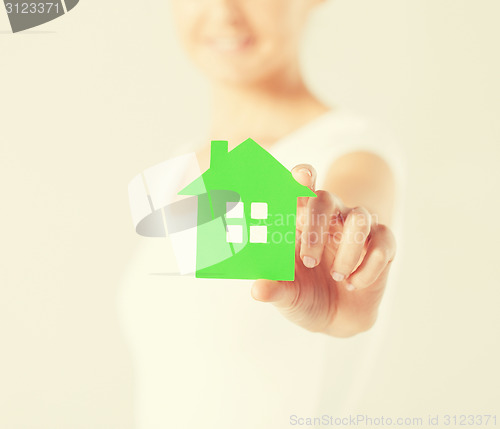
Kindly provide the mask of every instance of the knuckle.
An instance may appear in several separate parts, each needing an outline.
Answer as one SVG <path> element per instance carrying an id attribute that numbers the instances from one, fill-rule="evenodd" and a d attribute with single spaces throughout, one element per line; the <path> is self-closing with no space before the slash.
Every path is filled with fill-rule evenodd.
<path id="1" fill-rule="evenodd" d="M 386 248 L 381 247 L 377 247 L 372 250 L 372 252 L 371 257 L 377 266 L 381 266 L 386 265 L 389 260 L 389 256 Z"/>
<path id="2" fill-rule="evenodd" d="M 318 190 L 314 193 L 316 193 L 316 198 L 311 199 L 311 209 L 318 211 L 324 211 L 331 210 L 334 206 L 334 202 L 332 197 L 330 193 L 326 191 L 322 190 Z"/>
<path id="3" fill-rule="evenodd" d="M 321 246 L 323 241 L 323 234 L 319 231 L 309 229 L 302 232 L 301 239 L 302 244 L 307 247 L 312 248 Z"/>
<path id="4" fill-rule="evenodd" d="M 353 285 L 359 289 L 363 289 L 369 286 L 375 282 L 376 281 L 376 277 L 373 273 L 369 273 L 364 270 L 363 271 L 355 273 L 355 275 L 351 276 L 350 281 Z"/>
<path id="5" fill-rule="evenodd" d="M 369 227 L 371 222 L 371 218 L 370 214 L 366 211 L 366 209 L 355 207 L 357 208 L 352 209 L 350 213 L 349 214 L 349 220 L 351 224 L 357 227 Z"/>
<path id="6" fill-rule="evenodd" d="M 333 265 L 334 271 L 338 272 L 345 275 L 345 276 L 349 276 L 352 272 L 355 266 L 355 264 L 353 261 L 349 261 L 344 259 L 340 260 L 337 257 L 334 261 Z"/>
<path id="7" fill-rule="evenodd" d="M 396 239 L 394 234 L 392 230 L 386 225 L 381 224 L 376 226 L 376 234 L 382 237 L 385 243 L 387 243 L 388 251 L 388 259 L 390 260 L 394 259 L 395 254 L 397 245 L 396 244 Z"/>
<path id="8" fill-rule="evenodd" d="M 352 214 L 359 217 L 366 219 L 370 219 L 371 217 L 370 213 L 369 212 L 366 208 L 359 206 L 355 206 L 351 211 Z"/>
<path id="9" fill-rule="evenodd" d="M 394 234 L 390 228 L 384 224 L 378 224 L 376 228 L 377 229 L 377 233 L 385 237 L 385 238 L 389 238 L 391 240 L 395 240 Z"/>

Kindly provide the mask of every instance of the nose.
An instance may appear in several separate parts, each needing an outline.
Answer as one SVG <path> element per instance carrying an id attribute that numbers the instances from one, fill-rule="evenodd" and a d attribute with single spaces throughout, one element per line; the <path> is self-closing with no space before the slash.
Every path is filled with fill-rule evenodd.
<path id="1" fill-rule="evenodd" d="M 211 0 L 207 2 L 209 7 L 212 18 L 218 22 L 227 24 L 231 24 L 235 25 L 241 22 L 241 13 L 240 0 Z"/>

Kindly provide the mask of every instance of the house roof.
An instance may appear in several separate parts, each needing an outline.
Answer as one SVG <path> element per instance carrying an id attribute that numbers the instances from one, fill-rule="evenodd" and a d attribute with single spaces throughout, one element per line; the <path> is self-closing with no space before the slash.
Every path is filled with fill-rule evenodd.
<path id="1" fill-rule="evenodd" d="M 281 164 L 268 152 L 252 139 L 249 138 L 228 152 L 228 146 L 227 141 L 212 141 L 210 167 L 199 177 L 179 192 L 178 195 L 201 195 L 212 189 L 221 189 L 234 190 L 240 192 L 245 190 L 240 188 L 250 188 L 254 185 L 266 192 L 270 193 L 274 190 L 291 197 L 316 197 L 315 193 L 307 187 L 297 182 L 293 177 L 290 171 Z"/>

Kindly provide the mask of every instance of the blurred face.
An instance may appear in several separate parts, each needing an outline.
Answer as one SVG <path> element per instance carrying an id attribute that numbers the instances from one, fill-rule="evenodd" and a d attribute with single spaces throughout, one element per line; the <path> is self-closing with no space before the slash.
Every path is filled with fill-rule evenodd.
<path id="1" fill-rule="evenodd" d="M 318 0 L 172 0 L 175 20 L 184 46 L 197 65 L 213 79 L 237 83 L 252 83 L 263 80 L 280 71 L 295 65 L 298 53 L 300 35 L 310 9 Z"/>

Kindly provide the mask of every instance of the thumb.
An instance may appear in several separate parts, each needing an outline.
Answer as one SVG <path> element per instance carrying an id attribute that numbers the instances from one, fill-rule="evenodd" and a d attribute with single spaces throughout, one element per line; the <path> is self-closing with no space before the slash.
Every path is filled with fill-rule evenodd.
<path id="1" fill-rule="evenodd" d="M 297 302 L 299 295 L 299 287 L 297 283 L 293 282 L 286 282 L 267 280 L 258 280 L 253 283 L 251 290 L 251 294 L 254 299 L 258 301 L 272 303 L 279 308 L 289 308 L 294 306 Z"/>

